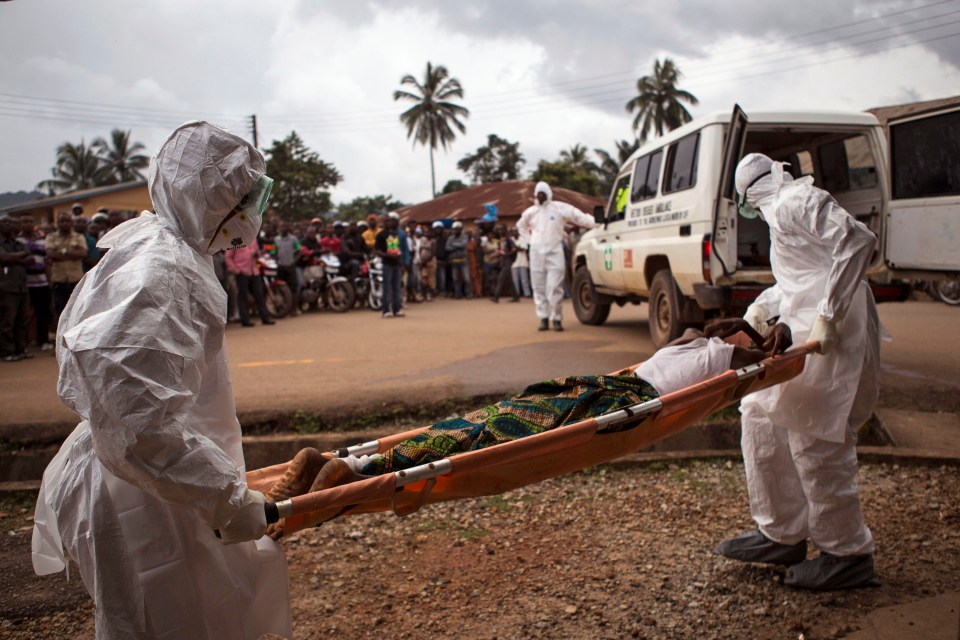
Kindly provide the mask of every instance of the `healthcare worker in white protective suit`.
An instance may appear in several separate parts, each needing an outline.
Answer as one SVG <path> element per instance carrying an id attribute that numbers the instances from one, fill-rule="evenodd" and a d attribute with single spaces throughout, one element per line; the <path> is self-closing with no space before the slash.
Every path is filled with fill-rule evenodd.
<path id="1" fill-rule="evenodd" d="M 771 241 L 770 259 L 776 285 L 764 291 L 744 316 L 760 332 L 769 331 L 768 322 L 777 317 L 790 328 L 795 343 L 818 341 L 820 354 L 808 356 L 804 371 L 792 380 L 746 397 L 742 402 L 742 446 L 752 515 L 759 528 L 722 543 L 715 552 L 742 561 L 775 563 L 788 566 L 784 583 L 795 587 L 821 590 L 855 588 L 875 584 L 873 536 L 863 520 L 857 486 L 856 430 L 870 417 L 878 396 L 880 325 L 873 296 L 864 276 L 876 244 L 876 236 L 839 206 L 830 194 L 813 186 L 811 177 L 793 180 L 781 164 L 761 154 L 749 154 L 739 162 L 735 176 L 742 216 L 762 216 L 769 226 Z M 820 551 L 818 557 L 806 561 L 808 537 Z"/>
<path id="2" fill-rule="evenodd" d="M 149 169 L 149 188 L 156 214 L 146 212 L 109 232 L 98 245 L 110 251 L 80 282 L 60 320 L 56 349 L 60 370 L 58 393 L 64 403 L 83 418 L 44 473 L 37 505 L 33 538 L 33 564 L 38 575 L 63 571 L 65 553 L 79 565 L 84 584 L 95 601 L 97 638 L 252 639 L 269 632 L 291 637 L 286 565 L 282 550 L 265 533 L 264 495 L 247 489 L 241 440 L 224 347 L 226 296 L 215 275 L 211 254 L 255 242 L 271 186 L 261 153 L 246 141 L 210 124 L 195 121 L 179 127 L 160 148 Z"/>
<path id="3" fill-rule="evenodd" d="M 552 192 L 548 184 L 541 181 L 536 184 L 534 192 L 537 203 L 524 211 L 517 224 L 520 237 L 529 244 L 529 255 L 531 283 L 537 316 L 540 320 L 539 331 L 546 331 L 551 320 L 554 330 L 563 331 L 562 320 L 563 284 L 565 272 L 565 259 L 563 243 L 565 225 L 570 224 L 589 229 L 597 225 L 594 218 L 569 204 L 553 201 Z"/>

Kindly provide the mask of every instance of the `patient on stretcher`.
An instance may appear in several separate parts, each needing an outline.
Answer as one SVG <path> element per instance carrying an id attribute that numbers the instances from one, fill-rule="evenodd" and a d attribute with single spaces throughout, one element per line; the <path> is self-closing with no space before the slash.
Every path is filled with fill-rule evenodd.
<path id="1" fill-rule="evenodd" d="M 689 328 L 683 336 L 658 351 L 634 371 L 627 369 L 610 376 L 574 376 L 554 379 L 531 385 L 518 395 L 460 417 L 446 419 L 381 454 L 368 456 L 337 458 L 333 454 L 306 447 L 298 453 L 283 475 L 266 493 L 267 499 L 275 501 L 441 460 L 448 457 L 514 440 L 648 401 L 712 378 L 731 368 L 735 369 L 758 362 L 769 355 L 765 350 L 783 351 L 789 343 L 763 344 L 758 334 L 744 339 L 745 323 L 739 318 L 712 323 L 702 332 Z M 270 526 L 267 533 L 276 540 L 283 535 L 284 526 L 282 521 Z M 750 347 L 738 346 L 752 341 L 756 344 Z"/>

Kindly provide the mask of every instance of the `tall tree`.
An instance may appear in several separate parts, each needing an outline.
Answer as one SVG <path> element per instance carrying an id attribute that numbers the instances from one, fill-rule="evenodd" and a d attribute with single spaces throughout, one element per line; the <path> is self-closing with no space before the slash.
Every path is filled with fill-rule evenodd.
<path id="1" fill-rule="evenodd" d="M 344 220 L 365 220 L 370 214 L 381 215 L 390 211 L 406 206 L 406 204 L 394 199 L 392 195 L 381 195 L 371 196 L 360 196 L 348 203 L 343 203 L 338 206 L 339 219 Z"/>
<path id="2" fill-rule="evenodd" d="M 601 162 L 597 167 L 597 171 L 600 182 L 601 193 L 609 193 L 613 186 L 621 167 L 639 147 L 639 141 L 635 139 L 633 141 L 625 140 L 615 141 L 616 149 L 615 155 L 603 149 L 595 148 L 594 152 L 599 158 Z"/>
<path id="3" fill-rule="evenodd" d="M 141 142 L 131 142 L 131 132 L 116 128 L 111 131 L 109 141 L 103 138 L 98 138 L 93 142 L 92 146 L 116 181 L 120 183 L 145 179 L 140 170 L 147 168 L 149 161 L 148 156 L 141 153 L 145 148 Z"/>
<path id="4" fill-rule="evenodd" d="M 318 154 L 307 147 L 295 131 L 282 141 L 273 141 L 272 145 L 266 152 L 266 173 L 274 179 L 274 183 L 270 206 L 277 209 L 281 216 L 286 219 L 304 219 L 323 214 L 331 209 L 331 201 L 328 189 L 341 181 L 342 177 L 333 164 L 321 160 Z"/>
<path id="5" fill-rule="evenodd" d="M 699 104 L 698 99 L 692 94 L 676 87 L 682 74 L 670 58 L 665 58 L 662 64 L 659 59 L 655 60 L 653 75 L 641 77 L 637 82 L 637 95 L 625 104 L 627 113 L 638 111 L 633 121 L 633 127 L 637 131 L 639 140 L 644 143 L 651 132 L 659 136 L 688 122 L 693 118 L 681 102 L 686 102 L 692 106 Z"/>
<path id="6" fill-rule="evenodd" d="M 464 156 L 457 164 L 458 169 L 470 176 L 474 184 L 478 184 L 518 179 L 525 160 L 524 156 L 519 152 L 519 143 L 512 143 L 494 134 L 489 134 L 487 144 L 477 149 L 474 153 Z"/>
<path id="7" fill-rule="evenodd" d="M 78 145 L 66 141 L 57 148 L 56 166 L 51 169 L 52 178 L 39 182 L 36 188 L 47 191 L 51 195 L 91 188 L 112 183 L 111 173 L 92 146 L 87 146 L 82 139 Z"/>
<path id="8" fill-rule="evenodd" d="M 395 101 L 409 101 L 416 104 L 400 115 L 400 121 L 406 126 L 408 139 L 412 137 L 415 143 L 429 146 L 430 152 L 432 195 L 436 197 L 436 185 L 434 159 L 434 152 L 439 145 L 445 148 L 455 140 L 454 127 L 462 133 L 466 132 L 466 127 L 459 117 L 469 117 L 469 110 L 449 100 L 456 98 L 463 98 L 464 93 L 460 83 L 457 79 L 449 77 L 447 69 L 443 66 L 434 67 L 428 61 L 423 81 L 419 82 L 413 75 L 407 74 L 401 80 L 401 86 L 410 86 L 414 91 L 396 90 L 393 96 Z"/>
<path id="9" fill-rule="evenodd" d="M 565 160 L 553 162 L 542 160 L 538 164 L 536 170 L 531 174 L 530 179 L 536 181 L 544 181 L 553 187 L 561 187 L 589 195 L 595 196 L 600 195 L 599 180 L 595 171 Z"/>
<path id="10" fill-rule="evenodd" d="M 568 149 L 560 152 L 561 161 L 565 162 L 580 170 L 596 170 L 596 166 L 589 158 L 589 149 L 585 146 L 578 143 Z"/>
<path id="11" fill-rule="evenodd" d="M 441 195 L 445 195 L 469 188 L 462 180 L 456 179 L 450 179 L 444 186 L 441 191 Z"/>

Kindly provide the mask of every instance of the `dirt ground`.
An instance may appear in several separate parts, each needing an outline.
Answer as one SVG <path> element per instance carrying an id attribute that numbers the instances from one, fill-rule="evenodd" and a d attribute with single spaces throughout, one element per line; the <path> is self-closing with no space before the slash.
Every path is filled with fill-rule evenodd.
<path id="1" fill-rule="evenodd" d="M 741 463 L 705 461 L 682 466 L 659 464 L 622 470 L 600 467 L 498 496 L 429 507 L 404 519 L 382 514 L 347 518 L 293 536 L 286 541 L 295 638 L 325 638 L 456 636 L 464 638 L 782 638 L 797 639 L 841 638 L 859 629 L 866 614 L 879 608 L 960 590 L 960 468 L 862 465 L 860 483 L 865 515 L 876 539 L 880 588 L 838 593 L 799 592 L 781 585 L 783 569 L 735 563 L 709 553 L 720 540 L 751 527 Z M 0 639 L 92 638 L 94 609 L 74 566 L 68 582 L 63 574 L 41 578 L 33 575 L 29 552 L 34 494 L 26 493 L 0 499 Z M 898 375 L 913 368 L 909 357 L 927 358 L 918 346 L 884 372 L 880 408 L 960 413 L 960 397 L 952 370 L 925 369 L 926 376 Z M 394 431 L 386 424 L 377 435 Z"/>
<path id="2" fill-rule="evenodd" d="M 722 539 L 749 527 L 742 464 L 705 460 L 684 466 L 658 464 L 626 470 L 601 469 L 572 475 L 494 497 L 433 506 L 402 520 L 386 514 L 350 517 L 291 536 L 286 543 L 296 638 L 421 637 L 426 633 L 467 638 L 839 638 L 859 628 L 863 616 L 874 609 L 960 589 L 960 476 L 956 469 L 866 465 L 861 468 L 861 490 L 866 516 L 877 542 L 880 588 L 848 592 L 814 593 L 796 591 L 781 585 L 782 569 L 758 565 L 744 565 L 712 555 L 709 550 Z M 0 638 L 91 638 L 93 609 L 75 573 L 68 584 L 61 575 L 40 579 L 30 573 L 28 553 L 29 510 L 6 514 L 0 548 Z"/>

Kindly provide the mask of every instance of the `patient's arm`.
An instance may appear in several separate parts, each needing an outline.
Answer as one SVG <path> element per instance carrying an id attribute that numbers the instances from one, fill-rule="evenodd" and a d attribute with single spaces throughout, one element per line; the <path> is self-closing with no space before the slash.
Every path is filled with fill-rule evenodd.
<path id="1" fill-rule="evenodd" d="M 731 360 L 730 369 L 739 369 L 759 362 L 763 360 L 767 357 L 767 353 L 759 349 L 739 347 L 735 345 Z"/>
<path id="2" fill-rule="evenodd" d="M 716 337 L 722 339 L 728 338 L 742 332 L 747 335 L 750 339 L 757 347 L 761 347 L 764 343 L 764 339 L 748 322 L 741 318 L 726 318 L 710 321 L 705 327 L 703 333 L 704 337 Z"/>

